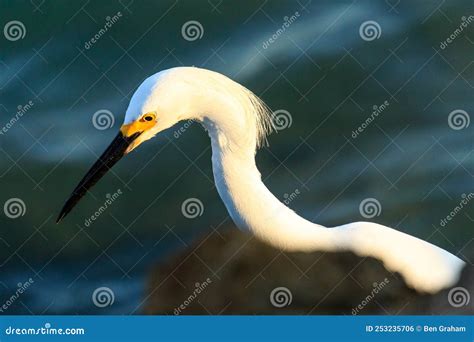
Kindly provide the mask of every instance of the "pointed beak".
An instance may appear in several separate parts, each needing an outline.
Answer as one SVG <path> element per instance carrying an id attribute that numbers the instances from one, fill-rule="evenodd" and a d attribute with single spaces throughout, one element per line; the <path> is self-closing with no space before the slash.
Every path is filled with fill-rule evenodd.
<path id="1" fill-rule="evenodd" d="M 68 215 L 68 214 L 76 205 L 89 189 L 95 185 L 122 157 L 128 153 L 133 142 L 139 137 L 142 132 L 136 132 L 126 136 L 121 130 L 108 147 L 90 169 L 76 187 L 64 205 L 57 219 L 56 223 L 58 223 Z"/>

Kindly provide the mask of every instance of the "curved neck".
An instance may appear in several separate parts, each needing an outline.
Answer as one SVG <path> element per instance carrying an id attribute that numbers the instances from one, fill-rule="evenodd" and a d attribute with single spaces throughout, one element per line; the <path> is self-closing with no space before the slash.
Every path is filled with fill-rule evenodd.
<path id="1" fill-rule="evenodd" d="M 324 227 L 310 222 L 299 216 L 292 210 L 279 201 L 268 189 L 261 180 L 261 176 L 255 163 L 255 146 L 250 146 L 233 140 L 233 137 L 244 137 L 248 135 L 248 131 L 235 125 L 220 125 L 220 118 L 235 118 L 239 113 L 221 113 L 214 118 L 210 117 L 202 122 L 211 139 L 213 172 L 218 192 L 235 224 L 242 229 L 248 229 L 259 238 L 279 248 L 296 250 L 334 249 L 334 234 Z M 228 132 L 228 127 L 232 127 L 232 132 Z"/>

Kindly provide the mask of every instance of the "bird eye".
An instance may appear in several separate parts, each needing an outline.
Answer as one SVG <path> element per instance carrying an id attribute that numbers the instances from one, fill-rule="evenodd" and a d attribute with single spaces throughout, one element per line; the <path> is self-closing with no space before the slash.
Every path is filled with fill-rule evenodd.
<path id="1" fill-rule="evenodd" d="M 144 121 L 145 121 L 149 122 L 154 120 L 156 116 L 153 114 L 147 114 L 143 116 L 141 120 Z"/>

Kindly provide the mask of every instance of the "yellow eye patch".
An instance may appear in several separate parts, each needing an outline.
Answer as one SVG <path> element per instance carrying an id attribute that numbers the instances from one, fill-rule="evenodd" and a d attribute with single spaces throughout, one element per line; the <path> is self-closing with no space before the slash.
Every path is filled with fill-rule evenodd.
<path id="1" fill-rule="evenodd" d="M 148 114 L 144 114 L 139 120 L 141 122 L 149 122 L 156 121 L 156 114 L 154 113 L 146 113 Z"/>
<path id="2" fill-rule="evenodd" d="M 147 113 L 143 115 L 139 119 L 129 124 L 123 125 L 120 130 L 125 137 L 128 137 L 138 132 L 143 132 L 153 127 L 156 123 L 156 114 L 154 113 Z"/>

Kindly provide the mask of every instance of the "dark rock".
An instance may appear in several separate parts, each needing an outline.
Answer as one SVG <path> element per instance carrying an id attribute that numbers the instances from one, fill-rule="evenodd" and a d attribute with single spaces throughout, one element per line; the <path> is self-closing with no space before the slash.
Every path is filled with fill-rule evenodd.
<path id="1" fill-rule="evenodd" d="M 259 241 L 254 237 L 233 228 L 218 232 L 213 232 L 166 262 L 153 268 L 150 274 L 145 296 L 144 313 L 149 314 L 336 314 L 348 315 L 359 314 L 392 314 L 396 315 L 429 314 L 470 314 L 474 313 L 472 301 L 467 297 L 468 303 L 458 308 L 448 302 L 450 288 L 435 295 L 419 294 L 405 285 L 400 275 L 388 272 L 381 263 L 371 258 L 361 258 L 351 253 L 295 253 L 283 252 Z M 458 286 L 462 286 L 461 300 L 472 293 L 474 276 L 473 269 L 470 265 L 464 271 Z M 278 307 L 272 304 L 270 297 L 273 290 L 282 286 L 291 292 L 291 303 Z M 278 305 L 287 303 L 289 295 L 284 289 L 276 299 Z"/>

